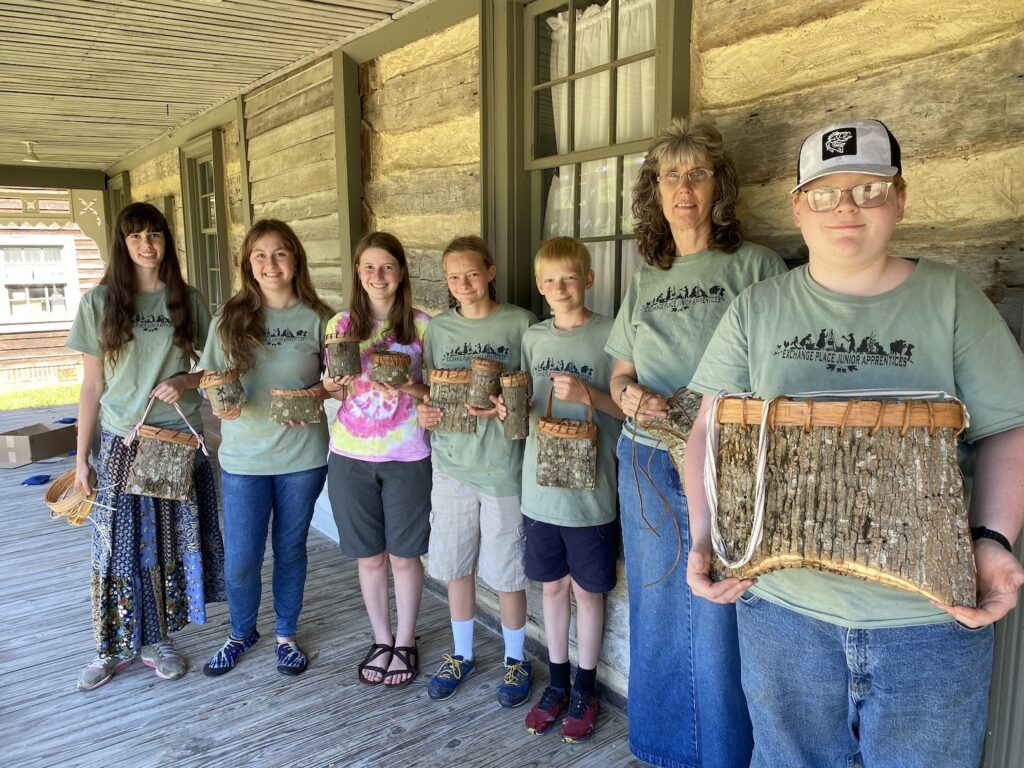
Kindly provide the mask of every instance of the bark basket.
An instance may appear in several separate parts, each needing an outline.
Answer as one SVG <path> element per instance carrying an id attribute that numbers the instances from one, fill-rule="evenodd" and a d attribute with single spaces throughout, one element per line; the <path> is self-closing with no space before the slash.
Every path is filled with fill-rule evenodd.
<path id="1" fill-rule="evenodd" d="M 642 428 L 655 437 L 665 446 L 680 477 L 682 478 L 686 444 L 702 401 L 702 395 L 689 390 L 685 387 L 680 387 L 667 400 L 669 411 L 667 417 L 643 422 Z"/>
<path id="2" fill-rule="evenodd" d="M 524 371 L 514 371 L 500 377 L 501 392 L 507 411 L 504 427 L 505 437 L 510 440 L 516 440 L 525 439 L 529 434 L 529 374 Z"/>
<path id="3" fill-rule="evenodd" d="M 470 368 L 471 372 L 471 382 L 467 402 L 471 407 L 483 409 L 490 409 L 494 407 L 490 399 L 491 395 L 497 396 L 501 390 L 500 380 L 502 368 L 502 362 L 480 357 L 476 357 L 471 360 Z"/>
<path id="4" fill-rule="evenodd" d="M 593 490 L 596 483 L 597 448 L 597 426 L 593 421 L 593 404 L 589 404 L 587 420 L 552 418 L 553 388 L 548 397 L 546 416 L 538 419 L 536 481 L 539 486 Z"/>
<path id="5" fill-rule="evenodd" d="M 358 376 L 361 372 L 361 362 L 359 346 L 360 342 L 358 338 L 353 337 L 342 334 L 328 334 L 325 339 L 325 345 L 328 352 L 328 361 L 327 372 L 330 377 L 335 378 L 353 375 Z"/>
<path id="6" fill-rule="evenodd" d="M 200 379 L 200 387 L 205 393 L 210 402 L 213 413 L 218 414 L 240 408 L 246 403 L 247 399 L 237 370 L 231 369 L 225 371 L 209 372 Z"/>
<path id="7" fill-rule="evenodd" d="M 467 433 L 476 434 L 478 419 L 465 409 L 471 381 L 471 371 L 467 369 L 432 369 L 429 374 L 430 386 L 430 404 L 442 409 L 443 414 L 439 423 L 433 427 L 431 431 L 444 432 Z"/>
<path id="8" fill-rule="evenodd" d="M 319 423 L 323 421 L 323 412 L 321 406 L 321 399 L 317 391 L 310 389 L 299 389 L 299 390 L 271 388 L 270 418 L 281 425 L 291 422 Z"/>
<path id="9" fill-rule="evenodd" d="M 784 568 L 806 567 L 860 578 L 911 591 L 946 604 L 974 606 L 976 598 L 976 576 L 962 477 L 957 460 L 957 438 L 966 426 L 966 412 L 960 402 L 908 400 L 808 400 L 780 398 L 770 403 L 762 428 L 763 401 L 726 396 L 711 413 L 720 427 L 717 455 L 709 445 L 709 454 L 716 457 L 718 473 L 705 473 L 706 490 L 712 510 L 715 545 L 714 578 L 748 578 Z M 758 522 L 758 472 L 763 461 L 763 522 Z"/>
<path id="10" fill-rule="evenodd" d="M 187 501 L 193 496 L 193 475 L 196 452 L 200 445 L 199 440 L 189 433 L 145 425 L 138 428 L 136 453 L 128 471 L 124 489 L 126 493 L 178 501 Z"/>
<path id="11" fill-rule="evenodd" d="M 412 358 L 406 354 L 398 352 L 373 352 L 372 357 L 372 368 L 371 377 L 373 381 L 393 386 L 398 386 L 405 383 Z"/>

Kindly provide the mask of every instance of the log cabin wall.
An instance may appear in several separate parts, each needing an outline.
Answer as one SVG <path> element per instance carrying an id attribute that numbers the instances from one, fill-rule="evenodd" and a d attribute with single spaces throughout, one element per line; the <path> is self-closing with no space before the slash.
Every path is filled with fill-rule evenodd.
<path id="1" fill-rule="evenodd" d="M 174 236 L 177 253 L 183 272 L 188 280 L 187 243 L 185 233 L 181 170 L 178 150 L 176 149 L 161 154 L 131 169 L 129 174 L 132 202 L 149 202 L 163 211 Z M 112 218 L 115 218 L 118 212 L 112 212 Z"/>
<path id="2" fill-rule="evenodd" d="M 335 124 L 331 59 L 326 58 L 266 86 L 244 97 L 249 186 L 254 221 L 264 218 L 280 218 L 292 227 L 306 250 L 314 282 L 320 297 L 333 307 L 340 307 L 344 289 L 340 275 L 341 260 L 351 256 L 339 253 L 339 225 L 335 154 Z"/>
<path id="3" fill-rule="evenodd" d="M 740 213 L 749 238 L 775 248 L 791 261 L 805 256 L 799 234 L 792 223 L 788 199 L 801 140 L 816 126 L 851 117 L 875 117 L 886 123 L 901 143 L 908 194 L 905 220 L 896 228 L 893 253 L 958 264 L 986 290 L 1020 340 L 1022 297 L 1024 290 L 1024 202 L 1018 192 L 1024 161 L 1024 82 L 1019 64 L 1024 58 L 1024 6 L 1015 0 L 991 0 L 983 13 L 967 13 L 956 0 L 829 0 L 813 3 L 743 0 L 697 0 L 693 5 L 691 102 L 694 114 L 713 120 L 721 129 L 744 182 Z"/>
<path id="4" fill-rule="evenodd" d="M 449 306 L 439 257 L 446 244 L 455 236 L 481 233 L 480 186 L 480 54 L 478 17 L 474 17 L 362 64 L 359 71 L 362 118 L 361 132 L 364 188 L 363 211 L 365 230 L 389 230 L 403 242 L 410 263 L 416 305 L 434 314 Z"/>
<path id="5" fill-rule="evenodd" d="M 243 201 L 241 164 L 242 158 L 238 120 L 222 126 L 224 190 L 228 220 L 226 245 L 230 257 L 232 286 L 237 289 L 241 283 L 238 268 L 238 260 L 241 247 L 247 228 L 246 214 Z"/>

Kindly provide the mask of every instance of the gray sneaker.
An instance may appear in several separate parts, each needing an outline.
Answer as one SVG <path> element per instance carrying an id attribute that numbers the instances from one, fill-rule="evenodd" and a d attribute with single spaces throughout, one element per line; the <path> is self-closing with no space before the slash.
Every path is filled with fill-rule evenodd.
<path id="1" fill-rule="evenodd" d="M 88 691 L 101 686 L 110 680 L 115 674 L 131 665 L 134 659 L 130 658 L 106 657 L 97 656 L 83 669 L 77 684 L 79 690 Z"/>
<path id="2" fill-rule="evenodd" d="M 143 646 L 140 653 L 140 658 L 144 664 L 154 669 L 157 676 L 163 679 L 175 679 L 184 675 L 187 670 L 186 662 L 178 653 L 168 639 L 156 644 Z"/>

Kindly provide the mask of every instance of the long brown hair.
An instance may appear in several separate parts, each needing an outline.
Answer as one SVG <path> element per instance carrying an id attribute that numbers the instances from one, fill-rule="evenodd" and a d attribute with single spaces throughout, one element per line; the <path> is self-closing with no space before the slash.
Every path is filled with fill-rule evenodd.
<path id="1" fill-rule="evenodd" d="M 474 235 L 467 235 L 455 238 L 444 249 L 441 260 L 443 269 L 444 260 L 449 254 L 457 252 L 474 252 L 480 255 L 485 270 L 495 266 L 494 258 L 487 244 L 481 237 Z M 488 284 L 488 294 L 491 301 L 497 303 L 496 276 Z M 458 302 L 449 289 L 449 308 L 458 307 Z"/>
<path id="2" fill-rule="evenodd" d="M 300 241 L 288 224 L 277 219 L 264 219 L 256 222 L 245 236 L 240 252 L 239 265 L 241 286 L 223 305 L 217 331 L 219 341 L 230 366 L 242 373 L 252 368 L 257 350 L 264 346 L 266 329 L 263 308 L 263 295 L 252 271 L 250 256 L 255 245 L 264 235 L 277 234 L 295 258 L 292 288 L 299 300 L 326 321 L 334 311 L 319 298 L 310 278 L 306 253 Z"/>
<path id="3" fill-rule="evenodd" d="M 173 342 L 181 351 L 184 357 L 194 363 L 198 360 L 194 342 L 197 324 L 189 303 L 189 289 L 182 276 L 174 239 L 164 215 L 153 205 L 139 202 L 126 205 L 118 215 L 110 249 L 108 264 L 100 284 L 106 287 L 105 305 L 100 332 L 100 346 L 106 359 L 112 367 L 116 366 L 121 352 L 134 337 L 133 328 L 135 317 L 135 296 L 137 289 L 135 278 L 135 266 L 131 259 L 126 242 L 126 236 L 142 231 L 161 232 L 164 237 L 164 254 L 158 268 L 158 278 L 165 286 L 165 301 L 173 328 Z"/>
<path id="4" fill-rule="evenodd" d="M 387 322 L 390 336 L 398 343 L 404 345 L 412 344 L 417 338 L 412 297 L 411 282 L 405 250 L 396 236 L 387 232 L 375 231 L 364 235 L 356 245 L 353 260 L 353 279 L 351 303 L 349 312 L 350 320 L 347 332 L 365 341 L 372 333 L 374 320 L 368 294 L 362 285 L 359 274 L 359 264 L 362 253 L 371 248 L 380 248 L 394 257 L 402 271 L 402 278 L 388 314 Z"/>
<path id="5" fill-rule="evenodd" d="M 665 270 L 670 268 L 677 253 L 670 227 L 664 216 L 657 178 L 662 168 L 679 164 L 687 164 L 706 159 L 713 167 L 715 189 L 711 215 L 712 232 L 708 244 L 709 249 L 732 253 L 742 244 L 743 238 L 735 210 L 739 195 L 739 179 L 731 158 L 725 150 L 721 134 L 715 126 L 706 122 L 691 123 L 677 116 L 651 143 L 633 189 L 632 209 L 635 222 L 634 230 L 639 252 L 647 264 Z"/>

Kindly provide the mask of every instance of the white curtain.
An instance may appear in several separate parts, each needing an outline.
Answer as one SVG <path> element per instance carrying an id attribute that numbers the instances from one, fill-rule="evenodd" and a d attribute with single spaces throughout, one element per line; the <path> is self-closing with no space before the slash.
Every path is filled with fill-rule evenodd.
<path id="1" fill-rule="evenodd" d="M 580 189 L 579 193 L 580 235 L 585 237 L 614 236 L 616 196 L 626 189 L 625 208 L 629 207 L 629 193 L 638 165 L 630 156 L 625 164 L 626 181 L 618 179 L 616 157 L 580 164 Z M 617 69 L 616 141 L 620 143 L 653 135 L 654 128 L 654 60 L 653 56 Z M 576 80 L 573 115 L 576 151 L 610 144 L 608 133 L 612 72 L 606 71 Z M 610 61 L 611 3 L 577 10 L 574 72 L 580 72 Z M 624 0 L 619 4 L 618 59 L 654 49 L 656 0 Z M 575 165 L 560 166 L 547 193 L 543 230 L 544 238 L 572 234 Z M 593 310 L 610 314 L 614 307 L 614 246 L 610 243 L 592 243 L 590 249 L 594 258 L 595 288 L 587 303 Z M 550 68 L 552 80 L 568 75 L 569 24 L 566 11 L 547 19 L 551 34 Z M 568 153 L 568 92 L 565 84 L 551 89 L 557 153 Z M 635 247 L 632 242 L 624 244 L 623 265 L 635 263 Z"/>

